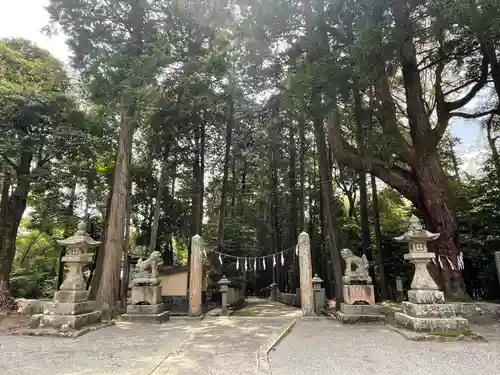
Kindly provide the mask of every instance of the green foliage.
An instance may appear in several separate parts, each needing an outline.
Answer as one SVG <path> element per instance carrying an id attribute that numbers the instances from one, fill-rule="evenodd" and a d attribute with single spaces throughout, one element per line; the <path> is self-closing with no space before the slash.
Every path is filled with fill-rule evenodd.
<path id="1" fill-rule="evenodd" d="M 24 227 L 16 240 L 16 255 L 14 261 L 13 269 L 11 273 L 11 292 L 14 297 L 33 298 L 51 298 L 56 289 L 57 273 L 56 271 L 59 259 L 59 247 L 51 237 L 36 230 L 26 231 Z"/>

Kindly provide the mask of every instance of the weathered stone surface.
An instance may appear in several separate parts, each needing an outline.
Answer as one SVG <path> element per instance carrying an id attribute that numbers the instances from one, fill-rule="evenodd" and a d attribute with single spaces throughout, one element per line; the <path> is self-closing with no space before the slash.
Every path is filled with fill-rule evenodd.
<path id="1" fill-rule="evenodd" d="M 156 305 L 162 303 L 161 289 L 161 285 L 154 286 L 152 285 L 132 285 L 131 300 L 131 305 L 135 305 L 141 302 L 147 302 L 152 305 Z"/>
<path id="2" fill-rule="evenodd" d="M 35 314 L 33 315 L 32 315 L 28 323 L 28 327 L 31 328 L 36 328 L 40 326 L 40 324 L 43 314 Z"/>
<path id="3" fill-rule="evenodd" d="M 48 315 L 75 315 L 87 313 L 95 310 L 95 301 L 76 302 L 78 303 L 61 302 L 53 301 L 44 304 L 43 309 L 43 314 Z"/>
<path id="4" fill-rule="evenodd" d="M 427 269 L 427 265 L 431 259 L 435 259 L 435 254 L 427 252 L 417 252 L 413 253 L 404 254 L 404 259 L 407 260 L 415 266 L 415 271 L 411 286 L 412 289 L 421 290 L 437 290 L 439 289 L 437 285 Z"/>
<path id="5" fill-rule="evenodd" d="M 436 290 L 409 290 L 408 293 L 408 300 L 413 303 L 424 304 L 445 303 L 444 294 L 442 291 Z"/>
<path id="6" fill-rule="evenodd" d="M 158 268 L 163 262 L 162 258 L 161 253 L 157 251 L 153 251 L 150 255 L 148 259 L 144 260 L 145 261 L 140 260 L 137 264 L 134 274 L 134 278 L 131 285 L 136 286 L 148 285 L 155 286 L 160 285 L 160 281 L 159 279 Z"/>
<path id="7" fill-rule="evenodd" d="M 121 319 L 125 321 L 135 322 L 148 323 L 162 323 L 169 320 L 171 314 L 167 311 L 163 311 L 162 313 L 156 314 L 130 314 L 128 313 L 121 316 Z"/>
<path id="8" fill-rule="evenodd" d="M 397 323 L 407 328 L 417 332 L 454 332 L 461 333 L 469 331 L 467 319 L 457 317 L 449 318 L 433 318 L 429 317 L 427 318 L 413 317 L 403 313 L 396 313 L 395 316 Z"/>
<path id="9" fill-rule="evenodd" d="M 351 305 L 343 303 L 341 305 L 341 312 L 347 315 L 382 315 L 380 309 L 380 307 L 376 305 Z"/>
<path id="10" fill-rule="evenodd" d="M 127 308 L 127 314 L 131 314 L 154 315 L 161 313 L 165 311 L 165 306 L 162 302 L 161 304 L 153 305 L 128 305 Z"/>
<path id="11" fill-rule="evenodd" d="M 16 300 L 17 312 L 22 315 L 29 316 L 36 314 L 40 314 L 43 313 L 43 307 L 45 303 L 50 303 L 52 300 L 42 299 L 29 299 L 21 298 Z"/>
<path id="12" fill-rule="evenodd" d="M 54 301 L 66 303 L 74 303 L 83 302 L 87 301 L 88 297 L 88 291 L 84 290 L 58 290 L 54 295 Z"/>
<path id="13" fill-rule="evenodd" d="M 368 303 L 374 305 L 375 303 L 374 289 L 373 285 L 364 285 L 361 284 L 357 285 L 343 285 L 343 291 L 344 303 L 349 304 L 353 304 L 356 302 L 360 301 Z"/>
<path id="14" fill-rule="evenodd" d="M 189 291 L 189 314 L 192 316 L 198 316 L 202 314 L 202 299 L 203 277 L 203 268 L 202 245 L 202 239 L 198 234 L 192 237 L 191 246 L 191 259 L 190 268 Z"/>
<path id="15" fill-rule="evenodd" d="M 77 315 L 42 315 L 39 328 L 47 327 L 59 329 L 63 328 L 72 329 L 77 329 L 77 330 L 89 325 L 93 325 L 99 323 L 102 319 L 102 315 L 100 311 L 93 311 L 88 313 Z"/>
<path id="16" fill-rule="evenodd" d="M 338 312 L 337 315 L 339 322 L 347 324 L 361 323 L 384 322 L 385 320 L 385 316 L 380 314 L 381 315 L 368 315 L 362 314 L 364 315 L 352 314 L 346 314 L 342 312 Z"/>
<path id="17" fill-rule="evenodd" d="M 464 317 L 483 316 L 489 316 L 493 318 L 500 318 L 500 304 L 485 302 L 454 302 L 450 304 L 452 304 L 455 308 L 456 314 Z"/>
<path id="18" fill-rule="evenodd" d="M 455 308 L 452 304 L 416 304 L 406 301 L 402 302 L 402 310 L 405 314 L 416 317 L 427 318 L 425 317 L 437 318 L 441 317 L 448 318 L 456 317 Z"/>
<path id="19" fill-rule="evenodd" d="M 350 284 L 354 282 L 360 282 L 368 284 L 372 284 L 372 279 L 368 272 L 369 264 L 368 260 L 363 253 L 363 257 L 355 256 L 350 249 L 345 248 L 341 250 L 341 255 L 344 260 L 346 265 L 344 275 L 342 278 L 342 282 L 345 284 Z"/>
<path id="20" fill-rule="evenodd" d="M 302 232 L 299 236 L 298 242 L 300 282 L 300 294 L 302 314 L 305 316 L 315 315 L 314 297 L 313 293 L 312 278 L 312 271 L 309 235 L 305 232 Z"/>

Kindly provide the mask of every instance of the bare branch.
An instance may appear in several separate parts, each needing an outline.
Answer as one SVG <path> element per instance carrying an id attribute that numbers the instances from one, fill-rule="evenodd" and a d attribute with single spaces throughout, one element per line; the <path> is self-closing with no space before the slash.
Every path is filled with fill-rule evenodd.
<path id="1" fill-rule="evenodd" d="M 481 74 L 478 80 L 475 85 L 471 88 L 469 92 L 460 99 L 452 102 L 446 102 L 446 108 L 449 112 L 460 108 L 464 106 L 472 100 L 476 95 L 486 84 L 488 79 L 489 69 L 489 62 L 487 57 L 483 56 L 481 67 Z"/>
<path id="2" fill-rule="evenodd" d="M 463 118 L 472 119 L 478 118 L 493 114 L 500 114 L 500 110 L 497 108 L 486 111 L 474 113 L 473 114 L 462 112 L 454 112 L 450 113 L 450 117 L 459 117 Z"/>

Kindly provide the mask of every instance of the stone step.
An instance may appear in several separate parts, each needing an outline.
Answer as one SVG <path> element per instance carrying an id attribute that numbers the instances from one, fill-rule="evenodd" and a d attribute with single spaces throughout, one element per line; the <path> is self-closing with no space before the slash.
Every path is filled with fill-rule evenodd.
<path id="1" fill-rule="evenodd" d="M 416 304 L 405 300 L 402 304 L 402 312 L 410 316 L 422 318 L 452 318 L 456 316 L 455 307 L 451 304 Z"/>
<path id="2" fill-rule="evenodd" d="M 445 318 L 427 317 L 425 318 L 415 317 L 399 312 L 395 314 L 396 321 L 398 324 L 416 332 L 452 332 L 461 333 L 469 331 L 467 319 L 456 317 Z"/>
<path id="3" fill-rule="evenodd" d="M 162 303 L 154 305 L 128 305 L 127 307 L 126 314 L 133 315 L 154 315 L 159 314 L 165 311 L 165 305 Z"/>
<path id="4" fill-rule="evenodd" d="M 169 320 L 171 314 L 167 311 L 165 311 L 159 314 L 125 314 L 120 316 L 121 320 L 132 322 L 151 323 L 162 323 Z"/>
<path id="5" fill-rule="evenodd" d="M 380 307 L 376 305 L 353 305 L 342 303 L 341 306 L 341 312 L 348 315 L 382 315 Z"/>
<path id="6" fill-rule="evenodd" d="M 384 315 L 370 315 L 350 314 L 346 314 L 340 311 L 335 315 L 337 315 L 337 319 L 342 323 L 350 324 L 357 323 L 369 323 L 378 322 L 382 323 L 386 320 Z"/>

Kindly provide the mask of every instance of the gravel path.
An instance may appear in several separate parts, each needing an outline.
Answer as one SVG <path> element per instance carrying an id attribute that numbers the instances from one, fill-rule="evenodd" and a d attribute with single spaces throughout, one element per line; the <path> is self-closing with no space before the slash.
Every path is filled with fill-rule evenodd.
<path id="1" fill-rule="evenodd" d="M 121 322 L 113 326 L 94 331 L 75 339 L 0 335 L 0 375 L 6 375 L 137 375 L 148 375 L 164 359 L 166 355 L 180 345 L 196 327 L 200 325 L 200 321 L 186 321 L 173 320 L 161 325 L 154 325 L 134 324 Z"/>
<path id="2" fill-rule="evenodd" d="M 203 320 L 198 332 L 189 338 L 173 353 L 164 361 L 152 375 L 255 375 L 257 371 L 257 352 L 272 336 L 289 323 L 290 319 L 276 318 L 218 317 L 220 318 L 207 318 Z"/>
<path id="3" fill-rule="evenodd" d="M 270 353 L 273 375 L 301 375 L 305 374 L 326 375 L 382 375 L 386 374 L 413 375 L 447 375 L 451 373 L 463 375 L 500 375 L 500 346 L 498 342 L 490 343 L 468 342 L 417 342 L 407 340 L 397 333 L 381 325 L 342 325 L 327 319 L 298 321 L 289 335 Z"/>

